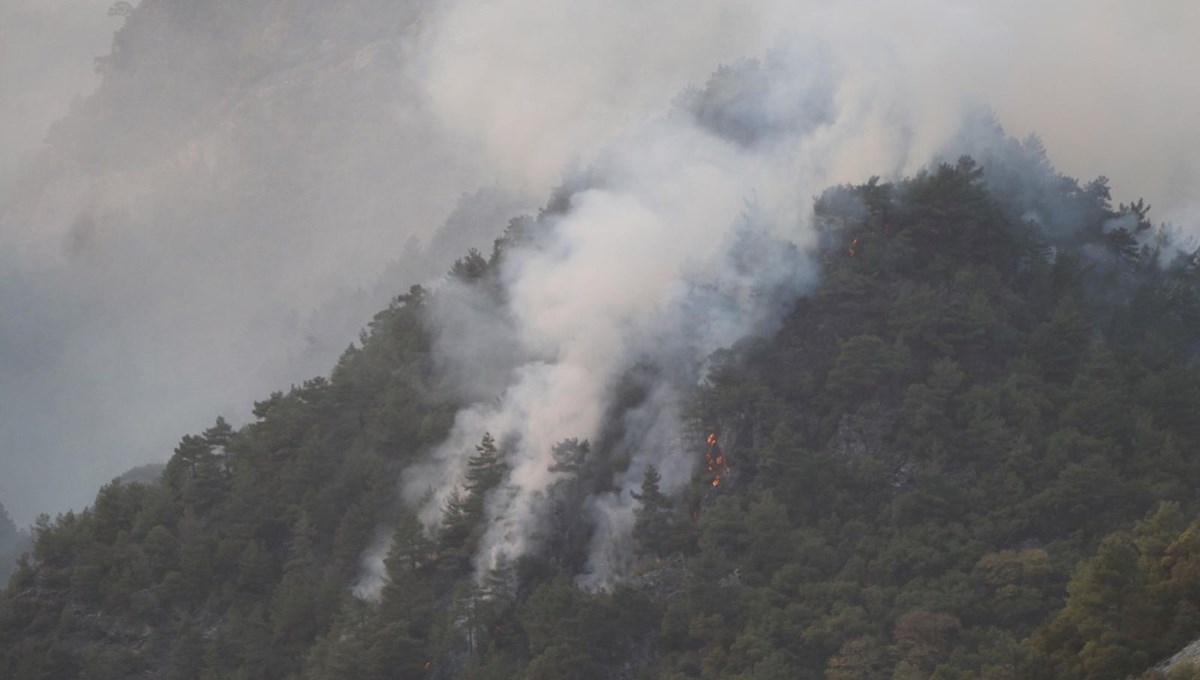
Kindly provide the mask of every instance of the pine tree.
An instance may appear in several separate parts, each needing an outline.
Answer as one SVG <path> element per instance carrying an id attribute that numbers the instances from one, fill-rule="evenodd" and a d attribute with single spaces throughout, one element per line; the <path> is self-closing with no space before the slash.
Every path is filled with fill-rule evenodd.
<path id="1" fill-rule="evenodd" d="M 439 557 L 438 566 L 439 571 L 454 573 L 469 569 L 471 555 L 474 551 L 472 537 L 473 531 L 477 523 L 475 517 L 468 511 L 468 501 L 458 489 L 454 489 L 444 503 L 441 524 L 438 534 Z"/>
<path id="2" fill-rule="evenodd" d="M 501 554 L 494 566 L 486 572 L 482 581 L 476 589 L 475 615 L 479 631 L 476 637 L 480 649 L 492 646 L 500 646 L 506 635 L 506 617 L 512 609 L 515 590 L 515 579 L 514 566 Z"/>
<path id="3" fill-rule="evenodd" d="M 417 635 L 427 632 L 429 623 L 433 616 L 433 594 L 422 577 L 436 558 L 435 545 L 425 534 L 424 529 L 416 517 L 409 513 L 403 513 L 393 531 L 392 544 L 385 562 L 387 580 L 382 592 L 380 610 L 386 620 L 407 622 L 410 634 Z"/>
<path id="4" fill-rule="evenodd" d="M 173 647 L 170 655 L 167 673 L 167 680 L 197 680 L 202 667 L 204 650 L 202 636 L 191 621 L 185 621 Z"/>
<path id="5" fill-rule="evenodd" d="M 322 618 L 319 575 L 313 548 L 314 530 L 306 515 L 301 515 L 293 527 L 287 562 L 272 603 L 271 616 L 277 640 L 286 644 L 306 643 L 314 638 L 319 629 Z"/>
<path id="6" fill-rule="evenodd" d="M 385 564 L 389 580 L 394 582 L 411 577 L 428 562 L 434 550 L 433 542 L 426 537 L 424 529 L 416 517 L 405 511 L 400 517 L 393 531 L 391 546 Z"/>
<path id="7" fill-rule="evenodd" d="M 212 542 L 204 527 L 189 508 L 185 512 L 178 525 L 178 561 L 183 580 L 182 584 L 185 596 L 196 599 L 202 599 L 208 588 L 213 575 L 212 552 Z"/>
<path id="8" fill-rule="evenodd" d="M 472 526 L 472 518 L 467 509 L 467 501 L 461 492 L 456 488 L 450 494 L 444 503 L 440 530 L 438 536 L 440 545 L 444 548 L 452 548 L 462 546 L 467 540 L 470 534 Z"/>
<path id="9" fill-rule="evenodd" d="M 554 462 L 549 468 L 551 472 L 556 472 L 571 476 L 578 477 L 583 471 L 590 453 L 590 443 L 586 440 L 581 441 L 575 438 L 568 438 L 554 445 L 551 452 Z"/>
<path id="10" fill-rule="evenodd" d="M 635 512 L 635 525 L 632 532 L 637 554 L 661 556 L 670 552 L 674 528 L 673 523 L 673 502 L 660 491 L 661 475 L 653 465 L 646 465 L 640 493 L 631 493 L 634 499 L 640 501 L 641 505 Z"/>
<path id="11" fill-rule="evenodd" d="M 475 520 L 482 519 L 484 503 L 487 493 L 498 486 L 504 478 L 507 467 L 498 450 L 494 439 L 490 433 L 485 433 L 479 445 L 475 446 L 477 453 L 468 459 L 465 485 L 466 495 L 464 500 L 466 513 Z"/>
<path id="12" fill-rule="evenodd" d="M 203 436 L 185 435 L 176 449 L 164 472 L 164 478 L 170 487 L 178 493 L 183 502 L 203 516 L 226 495 L 229 484 L 229 472 L 224 462 L 225 455 L 224 448 L 233 430 L 220 417 L 216 426 L 207 430 Z"/>
<path id="13" fill-rule="evenodd" d="M 222 471 L 227 474 L 231 472 L 232 468 L 230 454 L 228 447 L 234 435 L 234 431 L 231 425 L 222 417 L 218 416 L 214 425 L 203 432 L 202 436 L 209 445 L 214 456 L 220 460 Z"/>
<path id="14" fill-rule="evenodd" d="M 195 476 L 197 468 L 203 461 L 212 456 L 212 447 L 204 438 L 191 435 L 185 435 L 175 450 L 174 454 L 167 465 L 164 476 L 170 485 L 177 490 L 182 490 L 187 480 Z"/>

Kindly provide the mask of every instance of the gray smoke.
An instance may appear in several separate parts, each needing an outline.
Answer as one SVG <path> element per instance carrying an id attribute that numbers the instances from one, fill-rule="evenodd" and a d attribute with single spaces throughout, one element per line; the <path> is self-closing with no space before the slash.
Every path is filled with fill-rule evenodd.
<path id="1" fill-rule="evenodd" d="M 953 3 L 629 0 L 568 6 L 549 0 L 452 0 L 443 3 L 283 0 L 198 5 L 184 0 L 146 0 L 124 19 L 91 0 L 10 0 L 0 13 L 0 496 L 21 524 L 38 512 L 85 504 L 99 484 L 138 463 L 165 459 L 181 434 L 201 430 L 220 412 L 236 423 L 255 398 L 325 370 L 390 294 L 442 274 L 448 252 L 466 245 L 484 249 L 511 216 L 534 205 L 565 177 L 601 177 L 574 190 L 545 250 L 515 253 L 503 272 L 513 304 L 500 315 L 483 309 L 497 340 L 474 348 L 495 363 L 473 377 L 458 360 L 472 348 L 446 343 L 438 357 L 473 405 L 460 414 L 451 440 L 408 478 L 415 487 L 452 485 L 481 428 L 518 433 L 513 484 L 495 502 L 487 555 L 519 551 L 535 531 L 547 448 L 559 436 L 593 437 L 622 367 L 679 350 L 642 422 L 638 464 L 677 454 L 679 390 L 702 373 L 705 351 L 749 332 L 767 332 L 779 307 L 759 304 L 757 286 L 783 300 L 803 289 L 731 272 L 731 235 L 748 223 L 799 246 L 798 264 L 813 240 L 806 225 L 809 202 L 827 184 L 914 171 L 947 145 L 970 106 L 989 105 L 1012 133 L 1040 132 L 1056 165 L 1070 174 L 1110 176 L 1117 201 L 1145 195 L 1157 218 L 1191 229 L 1200 200 L 1199 90 L 1190 86 L 1200 5 L 1182 2 Z M 443 328 L 470 321 L 486 302 L 444 294 Z M 592 499 L 615 537 L 629 517 L 622 497 Z M 694 313 L 706 291 L 719 291 L 703 321 Z M 94 94 L 93 56 L 102 56 L 103 83 Z M 669 480 L 686 479 L 682 464 L 663 466 Z M 124 24 L 114 51 L 110 31 Z"/>
<path id="2" fill-rule="evenodd" d="M 362 17 L 280 2 L 236 3 L 198 9 L 177 0 L 149 0 L 123 18 L 105 16 L 109 5 L 59 0 L 52 16 L 93 13 L 107 28 L 94 52 L 80 55 L 74 46 L 53 55 L 36 40 L 51 29 L 50 4 L 28 3 L 5 9 L 3 35 L 22 38 L 3 45 L 5 75 L 74 54 L 94 88 L 93 58 L 107 52 L 113 26 L 125 23 L 111 52 L 98 63 L 104 78 L 98 91 L 66 110 L 75 73 L 54 87 L 37 84 L 34 73 L 0 82 L 2 99 L 0 135 L 20 130 L 31 138 L 4 156 L 0 204 L 0 495 L 22 524 L 38 513 L 85 505 L 101 483 L 138 464 L 166 459 L 183 433 L 201 431 L 220 413 L 236 424 L 246 418 L 252 400 L 327 370 L 364 325 L 399 289 L 443 274 L 457 248 L 486 247 L 510 215 L 532 203 L 492 178 L 428 111 L 415 57 L 417 13 L 386 2 L 393 16 Z M 55 116 L 20 99 L 45 91 L 62 103 Z M 83 29 L 67 21 L 60 44 Z"/>
<path id="3" fill-rule="evenodd" d="M 538 238 L 505 252 L 499 276 L 507 305 L 501 310 L 489 292 L 453 283 L 432 303 L 438 353 L 462 393 L 477 400 L 458 414 L 451 436 L 426 462 L 405 472 L 405 495 L 412 503 L 424 498 L 423 519 L 434 526 L 448 497 L 463 484 L 467 456 L 485 431 L 508 441 L 509 479 L 487 501 L 485 531 L 476 564 L 479 573 L 536 548 L 549 519 L 548 493 L 563 474 L 555 470 L 553 445 L 570 437 L 595 439 L 613 410 L 617 382 L 636 365 L 658 366 L 659 374 L 641 405 L 620 416 L 632 465 L 615 480 L 617 490 L 587 498 L 584 505 L 596 525 L 585 585 L 600 587 L 612 582 L 627 562 L 634 506 L 630 495 L 647 463 L 662 470 L 664 490 L 676 491 L 689 479 L 698 457 L 686 448 L 680 401 L 702 376 L 708 354 L 749 334 L 770 333 L 795 298 L 816 282 L 816 268 L 795 244 L 811 249 L 816 240 L 808 222 L 810 199 L 828 182 L 841 148 L 856 146 L 879 132 L 858 116 L 840 117 L 836 104 L 838 84 L 826 49 L 770 51 L 762 61 L 742 61 L 718 71 L 703 89 L 689 91 L 670 114 L 632 125 L 598 151 L 587 169 L 568 181 L 562 214 L 544 214 Z M 896 168 L 911 152 L 905 136 L 884 133 L 901 143 L 879 151 L 883 167 Z"/>
<path id="4" fill-rule="evenodd" d="M 404 486 L 410 502 L 424 497 L 423 518 L 434 525 L 447 497 L 462 484 L 466 457 L 485 430 L 509 438 L 512 475 L 486 504 L 488 527 L 475 564 L 479 573 L 537 547 L 553 507 L 546 498 L 561 475 L 553 470 L 552 445 L 568 437 L 595 438 L 611 411 L 615 382 L 634 365 L 645 361 L 674 367 L 627 419 L 640 421 L 621 446 L 633 454 L 630 468 L 616 480 L 620 491 L 590 497 L 585 504 L 596 525 L 585 586 L 602 587 L 618 577 L 627 562 L 634 504 L 629 496 L 647 462 L 662 470 L 667 491 L 681 487 L 699 458 L 682 443 L 681 392 L 702 377 L 706 353 L 749 334 L 768 332 L 792 299 L 814 281 L 817 273 L 802 254 L 772 259 L 735 238 L 737 225 L 750 219 L 772 236 L 809 250 L 816 241 L 808 223 L 808 200 L 829 183 L 879 174 L 890 177 L 915 170 L 963 143 L 960 133 L 1001 65 L 992 49 L 1002 43 L 1009 15 L 957 10 L 933 15 L 934 4 L 903 17 L 880 5 L 878 18 L 817 10 L 811 15 L 827 22 L 819 36 L 789 34 L 755 61 L 736 61 L 717 70 L 703 89 L 686 91 L 677 101 L 681 109 L 664 118 L 627 120 L 611 140 L 588 150 L 586 169 L 544 238 L 504 259 L 502 277 L 510 307 L 502 320 L 493 307 L 471 322 L 470 307 L 453 302 L 455 324 L 485 332 L 471 341 L 506 350 L 484 382 L 465 381 L 461 390 L 480 399 L 460 413 L 450 438 L 424 463 L 406 472 Z M 885 21 L 901 27 L 925 20 L 941 38 L 913 47 L 895 42 Z M 494 140 L 487 136 L 488 120 L 475 121 L 501 155 L 515 137 L 524 148 L 539 143 L 508 127 Z M 478 353 L 443 340 L 447 366 L 474 366 Z M 779 18 L 782 8 L 758 5 L 748 11 Z M 536 17 L 556 13 L 533 2 Z M 441 337 L 459 337 L 459 330 L 447 330 Z"/>

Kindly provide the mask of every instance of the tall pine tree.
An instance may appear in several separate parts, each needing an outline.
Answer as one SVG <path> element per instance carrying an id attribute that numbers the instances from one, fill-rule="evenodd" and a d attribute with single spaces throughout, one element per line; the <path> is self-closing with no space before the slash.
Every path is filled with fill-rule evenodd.
<path id="1" fill-rule="evenodd" d="M 660 487 L 661 475 L 653 465 L 646 465 L 640 493 L 630 494 L 642 504 L 635 512 L 635 523 L 633 534 L 636 552 L 641 555 L 661 556 L 670 552 L 673 532 L 673 505 L 669 497 L 662 493 Z"/>

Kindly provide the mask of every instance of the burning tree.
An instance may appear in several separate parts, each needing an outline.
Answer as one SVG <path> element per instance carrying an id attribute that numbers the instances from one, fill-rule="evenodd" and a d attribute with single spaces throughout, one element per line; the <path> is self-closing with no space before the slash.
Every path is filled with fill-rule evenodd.
<path id="1" fill-rule="evenodd" d="M 714 488 L 719 487 L 723 476 L 726 470 L 726 463 L 725 458 L 718 445 L 718 441 L 717 432 L 709 433 L 706 441 L 708 446 L 706 453 L 706 467 L 707 471 L 713 474 L 711 485 Z"/>

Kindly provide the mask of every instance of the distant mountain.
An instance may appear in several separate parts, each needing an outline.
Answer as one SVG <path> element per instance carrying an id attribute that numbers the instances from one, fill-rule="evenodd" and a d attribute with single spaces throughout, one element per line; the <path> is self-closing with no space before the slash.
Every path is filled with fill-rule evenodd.
<path id="1" fill-rule="evenodd" d="M 0 187 L 0 316 L 16 320 L 0 329 L 6 400 L 0 427 L 21 457 L 21 476 L 0 478 L 0 491 L 18 517 L 46 508 L 83 506 L 102 480 L 167 450 L 179 431 L 202 425 L 210 412 L 241 418 L 254 396 L 325 370 L 395 290 L 442 276 L 449 263 L 469 246 L 486 250 L 510 217 L 536 205 L 482 175 L 464 152 L 456 156 L 424 105 L 410 53 L 426 3 L 367 0 L 331 3 L 282 0 L 197 5 L 177 0 L 113 3 L 114 21 L 121 21 L 110 52 L 97 60 L 101 84 L 52 126 L 39 153 L 15 172 L 13 186 Z M 168 390 L 174 407 L 150 422 L 138 422 L 137 413 L 155 407 Z M 62 404 L 61 385 L 84 372 L 97 378 L 74 385 L 70 404 Z M 86 449 L 96 465 L 73 465 L 68 453 Z M 70 416 L 50 424 L 40 415 L 70 407 Z M 107 390 L 119 383 L 124 398 L 111 400 Z"/>
<path id="2" fill-rule="evenodd" d="M 119 476 L 114 481 L 127 485 L 135 483 L 146 484 L 152 484 L 157 483 L 166 467 L 166 464 L 145 464 L 131 469 Z"/>
<path id="3" fill-rule="evenodd" d="M 264 396 L 241 428 L 222 419 L 180 439 L 166 466 L 139 468 L 101 488 L 90 508 L 36 521 L 33 547 L 0 595 L 0 677 L 283 680 L 736 678 L 745 680 L 962 679 L 1160 677 L 1152 667 L 1200 635 L 1200 253 L 1151 220 L 1144 202 L 1114 206 L 1104 177 L 1082 183 L 1053 169 L 1038 138 L 1011 140 L 989 115 L 975 119 L 942 161 L 909 176 L 828 187 L 801 209 L 787 200 L 808 178 L 793 153 L 826 143 L 839 98 L 820 76 L 798 85 L 779 61 L 734 63 L 565 179 L 535 215 L 507 216 L 521 201 L 488 189 L 459 198 L 412 196 L 415 214 L 459 202 L 442 232 L 407 255 L 371 290 L 342 290 L 305 257 L 320 224 L 343 224 L 348 238 L 398 202 L 371 202 L 421 168 L 402 151 L 435 131 L 422 121 L 374 135 L 393 107 L 355 109 L 355 88 L 389 88 L 407 35 L 421 32 L 420 3 L 281 1 L 253 3 L 147 0 L 113 6 L 127 21 L 105 60 L 103 88 L 55 130 L 43 170 L 59 185 L 103 193 L 66 204 L 63 256 L 83 269 L 78 285 L 125 275 L 116 291 L 151 289 L 144 276 L 107 266 L 113 253 L 144 244 L 130 224 L 177 232 L 155 278 L 172 292 L 195 293 L 171 277 L 178 266 L 206 272 L 204 295 L 154 298 L 176 314 L 130 363 L 186 400 L 172 376 L 199 369 L 171 354 L 143 357 L 173 343 L 243 349 L 267 364 L 310 342 L 279 299 L 304 288 L 341 324 L 376 296 L 389 300 L 326 373 Z M 151 182 L 149 217 L 107 209 L 131 173 Z M 208 322 L 232 313 L 279 329 L 238 346 Z M 87 310 L 100 325 L 131 302 L 118 294 L 89 306 L 39 305 L 50 316 Z M 244 266 L 270 295 L 239 307 L 249 288 L 218 275 Z M 129 428 L 150 428 L 172 412 L 165 399 L 136 409 Z M 215 350 L 220 382 L 241 385 L 238 364 Z M 408 285 L 400 271 L 449 272 L 432 286 Z M 322 115 L 300 115 L 289 103 L 312 95 Z M 323 182 L 344 182 L 353 190 L 326 201 Z M 349 152 L 375 161 L 340 172 Z M 0 510 L 0 538 L 21 536 Z M 256 241 L 258 220 L 284 231 Z M 746 176 L 783 192 L 747 191 Z M 390 253 L 358 254 L 382 269 Z M 16 339 L 40 348 L 43 336 L 32 332 Z"/>

